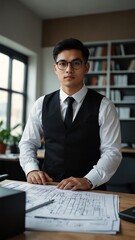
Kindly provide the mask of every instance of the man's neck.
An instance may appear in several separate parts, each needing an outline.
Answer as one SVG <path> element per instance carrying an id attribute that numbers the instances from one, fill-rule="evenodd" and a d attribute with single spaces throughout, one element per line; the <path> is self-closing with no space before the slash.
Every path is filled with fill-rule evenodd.
<path id="1" fill-rule="evenodd" d="M 71 88 L 66 87 L 68 88 L 62 88 L 63 91 L 69 96 L 71 96 L 81 90 L 83 86 L 82 86 L 78 88 L 73 88 L 75 89 Z"/>

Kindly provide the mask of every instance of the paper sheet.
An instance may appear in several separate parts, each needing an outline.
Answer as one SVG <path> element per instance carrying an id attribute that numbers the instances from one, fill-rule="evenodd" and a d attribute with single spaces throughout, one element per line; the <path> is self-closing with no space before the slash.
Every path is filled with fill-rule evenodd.
<path id="1" fill-rule="evenodd" d="M 60 190 L 56 186 L 44 185 L 35 185 L 19 182 L 13 181 L 4 185 L 6 187 L 26 191 L 26 210 L 34 206 L 38 205 L 42 202 L 54 199 L 54 203 L 43 207 L 33 211 L 26 214 L 26 228 L 29 229 L 39 230 L 46 231 L 44 230 L 53 231 L 61 231 L 84 232 L 100 232 L 108 234 L 109 233 L 114 234 L 119 231 L 119 227 L 120 223 L 118 215 L 119 205 L 119 199 L 117 195 L 109 194 L 104 194 L 93 192 L 82 191 Z"/>

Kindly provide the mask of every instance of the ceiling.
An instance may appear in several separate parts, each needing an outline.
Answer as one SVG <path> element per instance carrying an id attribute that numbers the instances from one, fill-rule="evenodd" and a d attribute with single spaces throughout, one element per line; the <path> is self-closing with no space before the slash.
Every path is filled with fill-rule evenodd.
<path id="1" fill-rule="evenodd" d="M 100 13 L 104 13 L 118 11 L 128 10 L 135 9 L 135 0 L 17 0 L 30 9 L 40 17 L 43 19 L 53 19 L 66 17 L 77 16 L 95 14 Z"/>

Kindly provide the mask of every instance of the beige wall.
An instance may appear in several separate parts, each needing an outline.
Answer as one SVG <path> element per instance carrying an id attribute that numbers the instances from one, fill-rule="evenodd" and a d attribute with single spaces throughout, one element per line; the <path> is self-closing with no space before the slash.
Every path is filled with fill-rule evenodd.
<path id="1" fill-rule="evenodd" d="M 14 0 L 0 0 L 0 35 L 1 35 L 25 47 L 35 52 L 39 50 L 41 46 L 41 42 L 42 20 L 23 5 L 18 1 Z"/>
<path id="2" fill-rule="evenodd" d="M 85 16 L 71 17 L 57 19 L 49 20 L 44 20 L 43 22 L 42 43 L 42 47 L 54 46 L 56 42 L 60 40 L 61 39 L 69 37 L 79 38 L 82 42 L 93 41 L 113 40 L 122 39 L 130 39 L 135 38 L 135 10 L 130 10 L 128 11 L 122 11 L 109 13 L 89 15 Z"/>
<path id="3" fill-rule="evenodd" d="M 0 0 L 0 44 L 1 44 L 25 54 L 29 57 L 28 78 L 28 88 L 27 115 L 29 114 L 29 110 L 32 106 L 37 96 L 40 96 L 41 90 L 42 81 L 41 70 L 42 70 L 41 65 L 41 56 L 42 52 L 41 47 L 42 23 L 42 20 L 22 4 L 18 1 L 14 0 Z"/>

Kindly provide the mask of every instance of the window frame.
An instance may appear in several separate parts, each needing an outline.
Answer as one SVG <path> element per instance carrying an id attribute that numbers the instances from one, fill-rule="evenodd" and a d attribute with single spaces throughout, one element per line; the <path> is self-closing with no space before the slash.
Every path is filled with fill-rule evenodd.
<path id="1" fill-rule="evenodd" d="M 28 67 L 28 56 L 25 55 L 17 51 L 5 46 L 1 44 L 0 45 L 0 53 L 7 55 L 9 58 L 9 64 L 8 81 L 8 85 L 7 89 L 0 87 L 0 90 L 8 93 L 7 113 L 7 118 L 6 127 L 9 128 L 10 128 L 11 124 L 10 125 L 11 119 L 11 98 L 12 94 L 16 93 L 21 95 L 23 98 L 23 105 L 22 120 L 23 126 L 25 125 L 26 121 L 27 96 L 27 85 Z M 12 76 L 13 60 L 17 60 L 23 63 L 24 63 L 25 67 L 24 78 L 24 87 L 22 92 L 13 90 L 11 87 L 12 83 Z"/>

